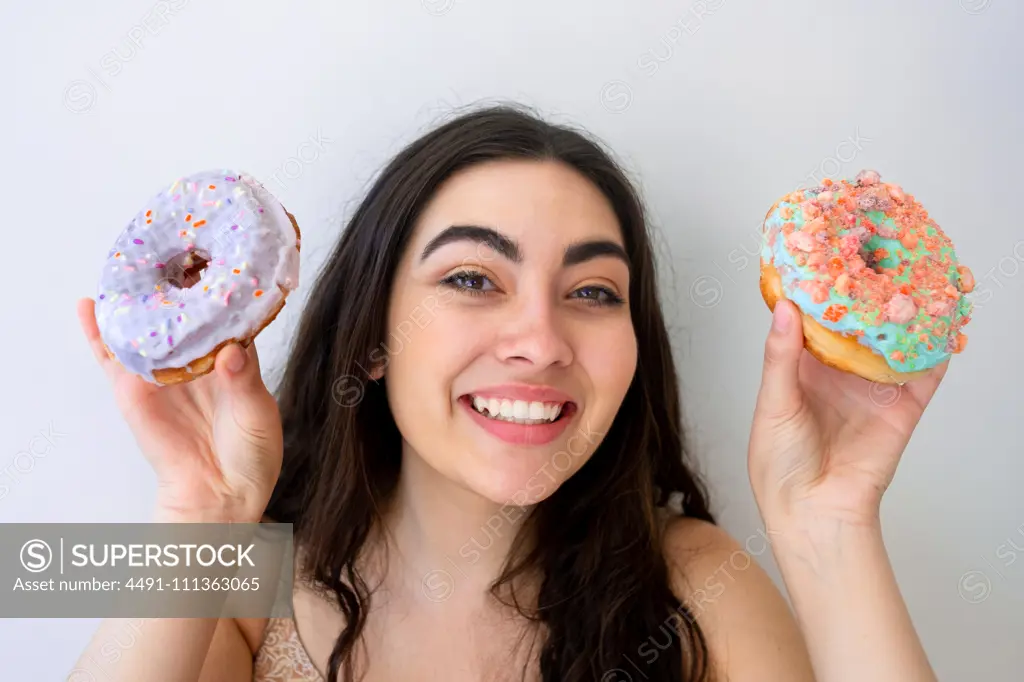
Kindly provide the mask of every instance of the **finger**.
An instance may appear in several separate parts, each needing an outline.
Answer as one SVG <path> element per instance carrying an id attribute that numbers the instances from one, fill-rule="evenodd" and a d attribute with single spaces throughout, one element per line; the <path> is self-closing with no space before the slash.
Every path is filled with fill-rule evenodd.
<path id="1" fill-rule="evenodd" d="M 255 339 L 251 339 L 248 343 L 245 349 L 248 359 L 254 363 L 258 374 L 260 371 L 260 363 L 255 343 Z"/>
<path id="2" fill-rule="evenodd" d="M 801 392 L 799 382 L 799 368 L 803 347 L 802 321 L 798 310 L 789 300 L 779 299 L 775 304 L 771 329 L 766 340 L 761 385 L 758 396 L 756 410 L 768 418 L 785 418 L 796 413 L 801 405 Z"/>
<path id="3" fill-rule="evenodd" d="M 254 362 L 258 373 L 259 372 L 261 367 L 255 343 L 255 338 L 253 337 L 242 340 L 240 344 L 244 351 L 247 357 L 247 362 L 249 361 Z"/>
<path id="4" fill-rule="evenodd" d="M 259 363 L 254 344 L 250 343 L 248 348 L 244 348 L 238 343 L 231 343 L 220 350 L 215 360 L 215 370 L 223 384 L 230 393 L 246 393 L 252 391 L 266 391 L 260 372 Z"/>
<path id="5" fill-rule="evenodd" d="M 950 360 L 948 359 L 935 367 L 923 376 L 907 383 L 904 388 L 920 403 L 922 407 L 926 407 L 933 397 L 942 381 L 947 371 Z"/>
<path id="6" fill-rule="evenodd" d="M 118 363 L 111 359 L 107 352 L 98 328 L 95 316 L 95 302 L 90 298 L 82 298 L 77 302 L 76 309 L 83 332 L 96 360 L 103 370 L 113 379 L 118 372 L 122 371 Z"/>
<path id="7" fill-rule="evenodd" d="M 78 300 L 76 310 L 83 332 L 98 363 L 103 364 L 109 360 L 101 338 L 95 318 L 94 305 L 94 301 L 90 298 L 83 298 Z"/>

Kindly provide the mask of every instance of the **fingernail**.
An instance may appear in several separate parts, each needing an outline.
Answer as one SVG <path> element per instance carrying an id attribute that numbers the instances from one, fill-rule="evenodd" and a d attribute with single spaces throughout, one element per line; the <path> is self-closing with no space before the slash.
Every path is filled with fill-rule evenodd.
<path id="1" fill-rule="evenodd" d="M 789 329 L 791 322 L 791 313 L 787 305 L 776 304 L 773 315 L 773 330 L 779 333 L 784 333 Z"/>
<path id="2" fill-rule="evenodd" d="M 245 363 L 245 352 L 239 347 L 237 351 L 233 352 L 231 356 L 228 358 L 227 367 L 231 373 L 237 373 L 241 371 Z"/>

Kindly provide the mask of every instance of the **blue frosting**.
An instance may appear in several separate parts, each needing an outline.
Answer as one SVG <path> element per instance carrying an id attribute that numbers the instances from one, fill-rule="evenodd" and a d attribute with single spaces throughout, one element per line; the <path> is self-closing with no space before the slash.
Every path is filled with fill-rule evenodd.
<path id="1" fill-rule="evenodd" d="M 799 286 L 799 281 L 820 279 L 816 269 L 798 265 L 785 245 L 785 235 L 780 229 L 785 222 L 792 222 L 797 231 L 807 222 L 800 204 L 781 200 L 764 222 L 762 260 L 774 264 L 780 276 L 784 294 L 802 310 L 827 329 L 849 336 L 857 336 L 859 342 L 882 356 L 894 371 L 903 373 L 924 370 L 941 363 L 951 355 L 949 338 L 933 336 L 928 329 L 908 334 L 907 327 L 911 324 L 919 324 L 930 316 L 922 309 L 917 315 L 905 325 L 879 319 L 878 315 L 871 319 L 859 314 L 845 314 L 837 320 L 825 319 L 825 311 L 833 304 L 843 305 L 852 313 L 856 301 L 848 296 L 840 295 L 833 286 L 828 289 L 828 300 L 816 304 L 809 292 Z M 903 258 L 914 261 L 929 254 L 923 239 L 912 249 L 908 249 L 897 239 L 873 234 L 866 243 L 864 250 L 872 252 L 879 247 L 886 249 L 890 255 L 876 263 L 876 267 L 896 268 Z M 857 221 L 855 225 L 838 231 L 840 236 L 861 225 L 865 217 L 876 225 L 889 227 L 898 234 L 898 226 L 884 211 L 856 211 Z M 945 322 L 945 329 L 952 329 L 953 320 L 970 316 L 971 303 L 961 295 L 950 316 L 934 318 Z M 959 276 L 957 270 L 958 261 L 951 248 L 942 248 L 951 265 L 946 277 L 956 287 Z M 768 236 L 773 228 L 779 228 L 773 246 L 768 245 Z M 841 196 L 841 185 L 836 184 L 828 189 L 834 190 L 835 199 Z M 804 189 L 806 199 L 812 199 L 818 192 Z M 904 358 L 899 361 L 893 359 L 894 351 L 902 351 Z M 792 218 L 786 219 L 781 216 L 785 209 L 792 211 Z M 919 341 L 920 333 L 929 333 L 929 341 Z M 894 278 L 895 282 L 910 281 L 904 276 Z M 935 234 L 934 228 L 928 227 L 928 234 Z"/>

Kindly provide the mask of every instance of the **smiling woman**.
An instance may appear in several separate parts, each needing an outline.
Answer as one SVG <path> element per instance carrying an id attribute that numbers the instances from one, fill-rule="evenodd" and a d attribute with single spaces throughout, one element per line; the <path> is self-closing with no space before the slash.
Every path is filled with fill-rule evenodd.
<path id="1" fill-rule="evenodd" d="M 465 113 L 412 142 L 383 169 L 347 226 L 310 293 L 276 397 L 262 383 L 255 349 L 229 345 L 217 355 L 215 372 L 182 386 L 158 387 L 123 372 L 105 356 L 90 300 L 81 304 L 82 323 L 97 358 L 113 380 L 122 411 L 160 478 L 159 521 L 291 522 L 297 547 L 293 618 L 158 621 L 125 653 L 114 682 L 159 678 L 269 682 L 345 682 L 398 679 L 695 682 L 783 680 L 790 682 L 935 682 L 892 577 L 877 521 L 880 498 L 944 368 L 905 388 L 904 398 L 879 410 L 862 379 L 830 370 L 806 354 L 795 312 L 784 300 L 775 306 L 747 457 L 753 490 L 767 527 L 754 544 L 774 551 L 802 626 L 750 552 L 716 526 L 683 434 L 677 373 L 660 304 L 652 246 L 641 202 L 628 179 L 599 144 L 577 130 L 549 124 L 522 108 L 503 106 Z M 115 625 L 105 622 L 89 651 L 96 651 Z"/>
<path id="2" fill-rule="evenodd" d="M 578 132 L 549 125 L 518 108 L 502 107 L 467 114 L 411 144 L 384 170 L 349 224 L 310 298 L 280 396 L 286 444 L 283 473 L 267 511 L 268 517 L 296 524 L 296 542 L 308 552 L 305 573 L 337 594 L 341 617 L 333 621 L 316 605 L 310 610 L 340 628 L 341 636 L 313 634 L 297 608 L 296 623 L 313 658 L 329 677 L 398 679 L 418 665 L 463 670 L 473 679 L 526 678 L 593 680 L 618 666 L 673 614 L 688 612 L 673 590 L 661 544 L 669 498 L 685 501 L 685 516 L 710 521 L 702 485 L 687 466 L 680 425 L 675 374 L 656 292 L 656 276 L 641 204 L 621 171 L 597 145 Z M 654 679 L 703 680 L 708 667 L 706 644 L 693 618 L 680 620 L 678 636 L 648 669 Z M 369 369 L 362 401 L 350 409 L 325 400 L 336 377 L 354 374 Z M 442 605 L 421 577 L 451 577 Z M 257 666 L 273 656 L 257 651 Z"/>

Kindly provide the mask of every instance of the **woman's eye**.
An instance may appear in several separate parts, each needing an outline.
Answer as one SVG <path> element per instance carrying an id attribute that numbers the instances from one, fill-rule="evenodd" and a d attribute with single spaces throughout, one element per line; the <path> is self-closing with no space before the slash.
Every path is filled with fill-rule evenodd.
<path id="1" fill-rule="evenodd" d="M 577 289 L 574 293 L 581 294 L 580 298 L 591 305 L 605 306 L 608 305 L 620 305 L 624 302 L 622 298 L 606 287 L 594 286 L 587 286 Z"/>
<path id="2" fill-rule="evenodd" d="M 494 289 L 493 284 L 486 275 L 478 272 L 470 271 L 463 271 L 454 273 L 443 279 L 441 283 L 471 294 L 482 294 Z M 490 289 L 485 289 L 485 282 L 492 284 Z"/>

